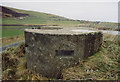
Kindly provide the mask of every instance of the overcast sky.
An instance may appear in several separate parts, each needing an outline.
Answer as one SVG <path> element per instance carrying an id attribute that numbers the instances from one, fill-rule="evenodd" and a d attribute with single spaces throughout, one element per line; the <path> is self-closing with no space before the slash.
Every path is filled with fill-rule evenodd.
<path id="1" fill-rule="evenodd" d="M 45 1 L 41 0 L 37 1 L 38 0 L 29 0 L 29 2 L 26 0 L 27 1 L 20 0 L 22 1 L 10 0 L 4 0 L 3 2 L 2 0 L 2 5 L 15 8 L 27 10 L 31 10 L 35 11 L 48 13 L 55 14 L 61 16 L 63 16 L 69 18 L 83 20 L 97 21 L 114 22 L 118 22 L 118 3 L 117 1 L 119 0 L 89 0 L 89 3 L 88 0 L 78 0 L 80 1 L 76 0 L 63 0 L 65 1 L 61 0 L 62 1 L 55 0 L 57 1 L 53 0 L 43 0 Z"/>

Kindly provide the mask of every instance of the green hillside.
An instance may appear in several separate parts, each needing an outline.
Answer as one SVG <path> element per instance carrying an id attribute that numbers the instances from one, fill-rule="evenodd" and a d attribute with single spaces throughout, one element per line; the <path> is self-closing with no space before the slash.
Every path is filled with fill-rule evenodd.
<path id="1" fill-rule="evenodd" d="M 3 24 L 68 24 L 66 25 L 71 24 L 79 24 L 79 22 L 78 21 L 74 21 L 66 18 L 55 15 L 44 13 L 32 11 L 20 10 L 21 9 L 7 8 L 17 12 L 21 13 L 25 13 L 31 15 L 27 17 L 22 18 L 24 19 L 22 20 L 18 20 L 17 18 L 19 17 L 4 17 L 3 20 Z"/>
<path id="2" fill-rule="evenodd" d="M 38 12 L 34 11 L 30 11 L 18 9 L 7 7 L 5 8 L 7 8 L 18 13 L 27 14 L 29 14 L 29 16 L 23 17 L 21 21 L 20 18 L 21 17 L 3 17 L 2 22 L 4 24 L 39 24 L 37 25 L 42 24 L 46 24 L 51 25 L 53 24 L 65 26 L 85 26 L 96 27 L 101 28 L 99 27 L 104 28 L 102 27 L 107 28 L 105 27 L 110 28 L 117 28 L 118 24 L 116 23 L 105 22 L 95 21 L 93 23 L 93 21 L 77 20 L 70 19 L 63 17 L 47 13 Z"/>

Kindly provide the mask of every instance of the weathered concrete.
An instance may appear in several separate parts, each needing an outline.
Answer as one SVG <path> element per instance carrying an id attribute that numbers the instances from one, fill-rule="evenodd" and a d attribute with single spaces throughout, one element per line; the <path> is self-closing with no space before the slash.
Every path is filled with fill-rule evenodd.
<path id="1" fill-rule="evenodd" d="M 92 55 L 99 50 L 100 46 L 102 42 L 102 33 L 100 32 L 88 30 L 84 30 L 79 28 L 65 28 L 61 29 L 26 29 L 25 32 L 25 38 L 26 50 L 27 68 L 43 75 L 43 76 L 50 77 L 58 78 L 61 73 L 61 69 L 62 70 L 71 66 L 73 66 L 79 63 L 82 59 Z"/>

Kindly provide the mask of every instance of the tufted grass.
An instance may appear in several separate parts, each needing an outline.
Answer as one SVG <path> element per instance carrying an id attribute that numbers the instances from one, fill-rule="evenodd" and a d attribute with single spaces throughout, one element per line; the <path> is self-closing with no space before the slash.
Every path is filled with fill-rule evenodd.
<path id="1" fill-rule="evenodd" d="M 6 51 L 2 53 L 2 70 L 3 72 L 2 76 L 2 80 L 47 80 L 47 78 L 41 76 L 35 73 L 30 71 L 26 68 L 26 64 L 25 51 L 24 43 L 20 44 L 17 48 L 11 47 L 12 48 L 7 48 L 7 49 Z"/>
<path id="2" fill-rule="evenodd" d="M 99 52 L 95 53 L 94 55 L 82 60 L 77 66 L 71 67 L 63 70 L 62 74 L 63 76 L 63 80 L 117 80 L 118 78 L 118 70 L 120 70 L 118 67 L 119 57 L 120 51 L 118 50 L 120 46 L 120 42 L 118 40 L 119 37 L 117 36 L 108 35 L 104 35 L 103 40 L 103 42 Z M 6 51 L 2 53 L 2 58 L 3 72 L 2 79 L 5 80 L 11 79 L 14 80 L 55 80 L 55 78 L 49 78 L 43 77 L 40 75 L 36 73 L 32 72 L 26 68 L 25 48 L 25 47 L 24 43 L 23 43 L 16 48 L 12 47 L 7 49 Z"/>
<path id="3" fill-rule="evenodd" d="M 21 41 L 24 41 L 24 36 L 23 35 L 19 35 L 19 36 L 5 37 L 1 39 L 0 47 L 3 46 L 7 45 Z"/>
<path id="4" fill-rule="evenodd" d="M 118 78 L 118 73 L 117 73 L 119 69 L 119 63 L 118 63 L 120 51 L 119 52 L 120 42 L 117 40 L 119 40 L 119 36 L 108 35 L 104 35 L 103 40 L 103 42 L 99 52 L 95 53 L 94 55 L 83 60 L 82 60 L 78 66 L 73 67 L 63 70 L 63 78 L 64 80 L 68 80 L 68 79 L 70 80 L 79 79 L 90 80 L 88 79 L 93 80 L 117 80 Z"/>

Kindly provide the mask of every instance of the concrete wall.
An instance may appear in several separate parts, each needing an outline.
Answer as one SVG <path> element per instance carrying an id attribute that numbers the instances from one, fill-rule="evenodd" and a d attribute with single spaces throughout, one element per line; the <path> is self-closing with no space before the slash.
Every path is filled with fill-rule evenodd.
<path id="1" fill-rule="evenodd" d="M 77 35 L 68 35 L 46 34 L 34 33 L 26 31 L 25 32 L 25 38 L 26 50 L 27 68 L 38 73 L 43 75 L 43 76 L 55 78 L 60 78 L 61 73 L 62 69 L 69 68 L 67 67 L 73 66 L 78 64 L 82 59 L 92 55 L 96 52 L 97 52 L 102 42 L 102 34 L 98 32 L 98 33 L 83 34 Z M 69 56 L 59 55 L 58 57 L 56 50 L 70 50 L 74 51 L 74 54 Z"/>

